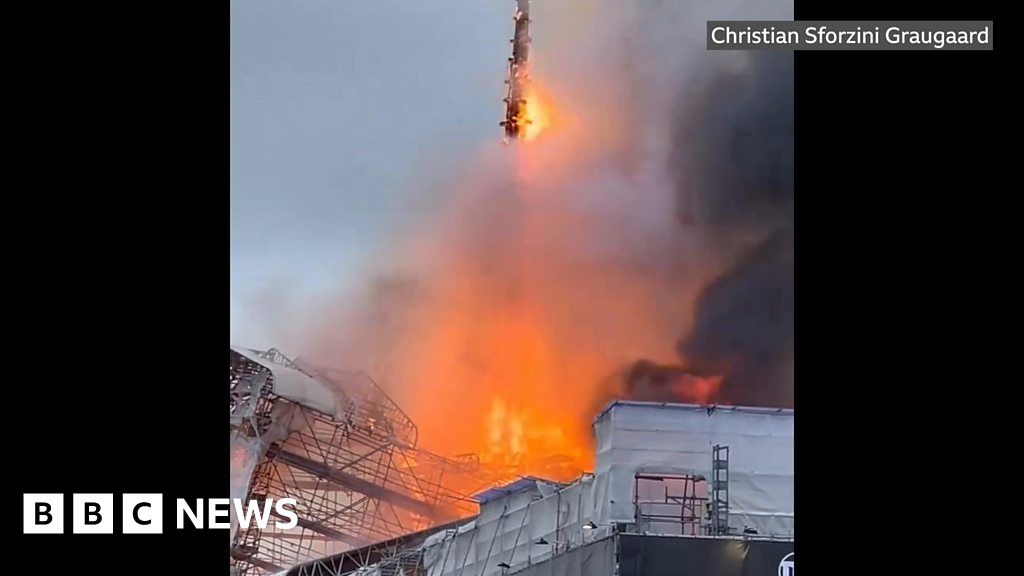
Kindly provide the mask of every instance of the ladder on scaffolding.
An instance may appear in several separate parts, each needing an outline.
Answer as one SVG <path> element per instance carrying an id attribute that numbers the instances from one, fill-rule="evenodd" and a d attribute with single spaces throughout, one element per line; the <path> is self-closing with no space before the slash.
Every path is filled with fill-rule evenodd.
<path id="1" fill-rule="evenodd" d="M 728 526 L 729 520 L 729 446 L 713 445 L 712 478 L 711 486 L 712 490 L 711 507 L 711 531 L 713 535 L 727 535 L 729 530 Z"/>

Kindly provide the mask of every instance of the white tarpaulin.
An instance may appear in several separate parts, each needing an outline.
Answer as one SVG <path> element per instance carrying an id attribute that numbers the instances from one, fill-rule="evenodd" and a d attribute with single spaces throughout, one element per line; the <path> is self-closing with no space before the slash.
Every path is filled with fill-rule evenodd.
<path id="1" fill-rule="evenodd" d="M 615 540 L 609 537 L 605 537 L 554 557 L 552 561 L 534 565 L 518 573 L 517 576 L 599 576 L 615 574 L 616 563 L 615 552 Z"/>
<path id="2" fill-rule="evenodd" d="M 269 445 L 287 438 L 291 433 L 301 430 L 309 425 L 302 411 L 297 409 L 294 404 L 281 403 L 274 406 L 271 411 L 271 421 L 261 437 L 247 437 L 237 431 L 230 432 L 230 455 L 231 459 L 230 498 L 240 501 L 245 501 L 252 479 L 253 474 L 265 454 Z M 238 527 L 238 520 L 236 510 L 232 505 L 230 509 L 231 537 L 233 541 Z"/>
<path id="3" fill-rule="evenodd" d="M 260 356 L 256 351 L 240 347 L 231 347 L 232 350 L 250 360 L 257 363 L 271 371 L 274 381 L 273 390 L 276 395 L 332 416 L 340 419 L 337 399 L 334 393 L 328 386 L 300 371 L 271 361 Z"/>
<path id="4" fill-rule="evenodd" d="M 503 573 L 500 564 L 508 564 L 510 573 L 532 566 L 610 534 L 608 529 L 587 529 L 583 526 L 590 520 L 593 507 L 593 477 L 588 474 L 575 483 L 557 490 L 552 489 L 558 486 L 535 479 L 524 479 L 486 493 L 477 518 L 458 529 L 431 536 L 425 543 L 424 562 L 430 576 L 464 575 L 489 576 Z"/>
<path id="5" fill-rule="evenodd" d="M 635 521 L 632 493 L 636 473 L 702 475 L 710 480 L 712 468 L 712 448 L 715 444 L 729 446 L 729 527 L 740 533 L 746 526 L 755 527 L 760 535 L 793 536 L 794 480 L 793 410 L 729 407 L 708 408 L 694 405 L 635 402 L 615 402 L 599 416 L 595 423 L 597 450 L 595 512 L 599 523 Z"/>
<path id="6" fill-rule="evenodd" d="M 612 522 L 632 523 L 636 520 L 633 495 L 636 474 L 701 476 L 711 479 L 713 445 L 729 446 L 729 526 L 739 533 L 747 526 L 756 528 L 761 535 L 793 536 L 793 412 L 789 410 L 725 407 L 712 409 L 695 405 L 615 402 L 594 421 L 598 449 L 596 471 L 563 488 L 529 477 L 480 494 L 480 515 L 460 528 L 431 536 L 424 545 L 424 562 L 430 576 L 466 575 L 491 576 L 503 573 L 499 564 L 508 564 L 510 573 L 532 566 L 539 574 L 560 573 L 559 569 L 582 571 L 588 562 L 604 561 L 587 555 L 558 560 L 566 565 L 548 563 L 541 567 L 534 565 L 594 543 L 611 534 Z"/>

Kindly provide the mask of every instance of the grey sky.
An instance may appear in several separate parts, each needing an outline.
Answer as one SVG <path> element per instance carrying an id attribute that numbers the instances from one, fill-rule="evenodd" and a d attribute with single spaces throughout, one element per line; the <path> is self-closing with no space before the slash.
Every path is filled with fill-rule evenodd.
<path id="1" fill-rule="evenodd" d="M 425 187 L 414 184 L 427 166 L 457 158 L 500 135 L 502 83 L 513 7 L 511 0 L 231 0 L 231 338 L 240 345 L 273 346 L 275 337 L 261 308 L 282 293 L 294 298 L 341 289 L 362 281 L 367 262 L 408 212 L 431 205 Z"/>

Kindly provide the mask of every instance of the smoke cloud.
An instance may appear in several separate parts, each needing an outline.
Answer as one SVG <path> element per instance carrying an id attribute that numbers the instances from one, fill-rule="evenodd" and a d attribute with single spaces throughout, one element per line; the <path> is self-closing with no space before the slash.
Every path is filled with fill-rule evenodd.
<path id="1" fill-rule="evenodd" d="M 777 406 L 793 406 L 792 374 L 794 325 L 793 171 L 793 79 L 791 55 L 765 53 L 753 59 L 744 73 L 719 72 L 695 95 L 681 105 L 673 141 L 671 169 L 677 195 L 677 213 L 682 224 L 698 221 L 718 243 L 753 243 L 728 270 L 708 284 L 699 296 L 692 328 L 678 343 L 679 354 L 695 372 L 724 375 L 720 399 L 732 403 Z"/>
<path id="2" fill-rule="evenodd" d="M 559 453 L 584 469 L 589 463 L 590 422 L 601 403 L 614 398 L 775 405 L 792 403 L 793 305 L 793 168 L 792 55 L 709 52 L 704 48 L 704 22 L 709 19 L 783 19 L 791 16 L 791 4 L 768 6 L 753 0 L 711 5 L 565 1 L 534 3 L 532 73 L 545 97 L 551 125 L 530 145 L 502 147 L 495 117 L 495 139 L 454 173 L 424 177 L 439 208 L 381 250 L 380 263 L 362 292 L 310 303 L 310 314 L 290 321 L 303 326 L 298 352 L 318 363 L 370 372 L 416 420 L 423 444 L 442 453 L 477 451 L 487 458 L 511 460 L 536 473 L 544 464 L 527 458 Z"/>
<path id="3" fill-rule="evenodd" d="M 775 406 L 793 406 L 792 364 L 793 360 L 794 310 L 793 233 L 788 227 L 777 232 L 745 254 L 737 265 L 708 285 L 699 298 L 693 328 L 678 344 L 680 355 L 689 360 L 689 365 L 696 373 L 724 375 L 724 383 L 719 400 L 736 404 Z"/>

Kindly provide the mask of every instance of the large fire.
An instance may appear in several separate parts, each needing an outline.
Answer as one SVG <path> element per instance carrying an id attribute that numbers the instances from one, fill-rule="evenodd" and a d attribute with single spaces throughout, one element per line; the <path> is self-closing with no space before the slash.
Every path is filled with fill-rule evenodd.
<path id="1" fill-rule="evenodd" d="M 717 270 L 701 268 L 706 258 L 688 256 L 664 188 L 652 180 L 630 152 L 636 139 L 629 129 L 631 108 L 616 108 L 600 98 L 609 92 L 533 74 L 525 112 L 531 122 L 520 147 L 495 144 L 461 163 L 465 170 L 443 183 L 444 206 L 422 229 L 410 229 L 380 263 L 400 288 L 374 286 L 367 299 L 355 299 L 348 319 L 324 318 L 336 336 L 315 335 L 314 340 L 324 355 L 342 366 L 360 366 L 378 378 L 418 426 L 420 446 L 442 455 L 477 454 L 482 462 L 507 476 L 530 474 L 566 481 L 594 468 L 593 419 L 608 401 L 629 395 L 627 371 L 639 358 L 669 365 L 680 361 L 675 345 L 681 331 L 690 322 L 697 293 Z M 680 402 L 712 399 L 717 379 L 681 379 L 670 388 Z"/>
<path id="2" fill-rule="evenodd" d="M 708 267 L 700 247 L 680 249 L 679 230 L 666 187 L 641 159 L 641 140 L 633 124 L 641 109 L 626 105 L 620 91 L 628 82 L 609 85 L 606 74 L 590 78 L 532 69 L 521 118 L 523 146 L 495 146 L 459 163 L 466 171 L 444 183 L 444 209 L 430 228 L 409 233 L 401 246 L 389 251 L 386 269 L 410 277 L 411 289 L 362 316 L 370 321 L 351 322 L 344 345 L 333 340 L 331 353 L 346 349 L 351 364 L 364 366 L 382 379 L 418 427 L 421 446 L 444 455 L 476 453 L 485 465 L 513 474 L 530 474 L 567 481 L 594 467 L 593 419 L 608 401 L 626 395 L 626 371 L 641 357 L 668 364 L 680 361 L 676 347 L 679 335 L 690 322 L 696 294 L 718 270 Z M 679 402 L 712 400 L 721 380 L 713 377 L 678 378 L 670 386 Z"/>
<path id="3" fill-rule="evenodd" d="M 508 405 L 502 396 L 495 396 L 488 418 L 488 443 L 486 451 L 481 456 L 481 461 L 497 471 L 545 473 L 550 476 L 570 477 L 581 472 L 582 452 L 576 441 L 567 438 L 564 424 L 550 421 L 544 414 L 537 413 L 535 408 L 528 404 L 519 407 Z"/>
<path id="4" fill-rule="evenodd" d="M 541 474 L 568 480 L 591 466 L 585 400 L 580 394 L 599 377 L 587 360 L 566 353 L 565 346 L 559 343 L 558 328 L 545 310 L 549 306 L 542 295 L 528 296 L 535 273 L 524 259 L 521 286 L 503 286 L 505 278 L 491 277 L 472 262 L 454 263 L 464 271 L 451 273 L 451 284 L 442 291 L 443 302 L 427 311 L 422 346 L 410 349 L 412 363 L 421 369 L 422 378 L 415 387 L 412 408 L 424 442 L 434 449 L 450 453 L 470 451 L 478 453 L 484 463 L 500 471 Z"/>
<path id="5" fill-rule="evenodd" d="M 594 191 L 579 182 L 607 161 L 601 156 L 612 143 L 614 119 L 588 123 L 554 102 L 566 102 L 554 90 L 537 88 L 528 99 L 529 145 L 495 150 L 455 186 L 454 202 L 441 228 L 430 232 L 431 243 L 412 240 L 407 250 L 418 254 L 417 261 L 428 268 L 429 287 L 414 315 L 403 321 L 401 338 L 388 344 L 394 352 L 392 381 L 403 382 L 401 401 L 419 427 L 422 444 L 442 454 L 477 453 L 485 464 L 512 474 L 531 474 L 569 481 L 593 466 L 592 420 L 603 405 L 623 392 L 624 370 L 638 358 L 675 359 L 674 340 L 689 311 L 688 282 L 696 286 L 701 279 L 691 273 L 678 280 L 618 252 L 613 242 L 619 234 L 616 211 L 580 211 L 580 203 L 592 204 Z M 691 380 L 679 384 L 680 402 L 708 398 L 717 380 Z M 621 199 L 636 208 L 652 201 L 639 196 Z"/>

